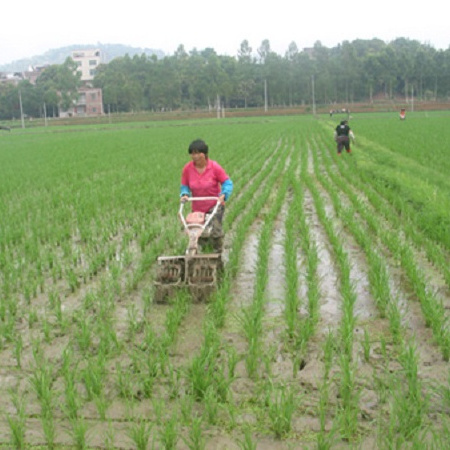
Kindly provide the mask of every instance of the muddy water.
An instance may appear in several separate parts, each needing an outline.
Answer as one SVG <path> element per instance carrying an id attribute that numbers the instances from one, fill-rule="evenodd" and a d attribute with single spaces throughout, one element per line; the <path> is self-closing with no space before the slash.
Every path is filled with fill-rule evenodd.
<path id="1" fill-rule="evenodd" d="M 318 269 L 318 274 L 320 282 L 321 301 L 320 304 L 320 316 L 322 324 L 320 328 L 326 330 L 335 328 L 340 321 L 341 313 L 341 299 L 337 288 L 338 282 L 338 272 L 329 249 L 328 239 L 315 210 L 313 199 L 309 191 L 305 191 L 305 203 L 304 208 L 311 235 L 316 244 L 319 258 Z"/>
<path id="2" fill-rule="evenodd" d="M 272 239 L 272 244 L 269 256 L 268 279 L 266 294 L 267 301 L 265 306 L 266 314 L 270 317 L 275 317 L 282 316 L 284 311 L 285 285 L 285 253 L 284 249 L 285 231 L 285 223 L 288 206 L 286 201 L 283 206 L 280 214 L 275 221 Z"/>
<path id="3" fill-rule="evenodd" d="M 228 401 L 219 405 L 219 420 L 215 423 L 209 422 L 205 409 L 205 401 L 194 401 L 190 415 L 203 414 L 202 433 L 208 449 L 242 449 L 245 428 L 250 427 L 252 438 L 258 449 L 277 449 L 317 448 L 316 439 L 321 428 L 318 415 L 320 392 L 324 374 L 324 342 L 329 330 L 333 330 L 335 345 L 329 381 L 329 391 L 325 427 L 328 432 L 341 424 L 336 416 L 343 408 L 340 395 L 339 338 L 342 301 L 339 294 L 339 274 L 327 236 L 319 221 L 310 192 L 306 191 L 304 205 L 308 226 L 319 253 L 320 315 L 316 331 L 302 355 L 302 366 L 298 367 L 298 356 L 286 340 L 283 301 L 285 293 L 284 242 L 286 213 L 290 203 L 288 198 L 275 224 L 269 260 L 269 277 L 264 315 L 263 343 L 260 378 L 250 379 L 244 364 L 248 348 L 238 316 L 253 300 L 258 245 L 262 222 L 256 220 L 249 230 L 242 252 L 241 264 L 227 303 L 225 326 L 218 331 L 221 337 L 221 362 L 227 360 L 226 350 L 235 350 L 238 359 Z M 152 305 L 145 310 L 142 299 L 151 281 L 146 278 L 135 290 L 118 298 L 113 312 L 114 328 L 124 349 L 108 362 L 105 389 L 109 401 L 106 420 L 100 419 L 95 402 L 87 401 L 81 380 L 77 379 L 82 403 L 82 416 L 87 425 L 89 445 L 101 448 L 136 449 L 130 437 L 131 425 L 143 417 L 153 425 L 151 439 L 155 448 L 163 448 L 159 440 L 166 419 L 178 413 L 179 437 L 176 448 L 188 448 L 181 438 L 187 438 L 191 429 L 190 422 L 182 417 L 181 409 L 189 399 L 188 373 L 192 358 L 198 354 L 204 338 L 203 331 L 208 305 L 192 304 L 180 325 L 175 344 L 169 349 L 168 362 L 177 371 L 181 386 L 177 395 L 169 396 L 168 371 L 157 375 L 153 398 L 126 400 L 117 394 L 116 362 L 128 369 L 130 365 L 130 351 L 142 343 L 143 331 L 138 331 L 132 340 L 128 337 L 129 315 L 134 304 L 137 320 L 149 323 L 159 337 L 164 331 L 165 319 L 171 305 Z M 322 191 L 327 216 L 331 217 L 340 235 L 351 265 L 350 275 L 357 298 L 354 311 L 357 321 L 355 332 L 355 369 L 358 400 L 358 442 L 340 441 L 338 432 L 332 448 L 381 448 L 377 439 L 386 423 L 392 398 L 383 404 L 375 383 L 375 376 L 402 376 L 397 348 L 391 342 L 388 321 L 380 319 L 370 294 L 365 255 L 335 216 L 329 197 Z M 54 362 L 54 409 L 58 445 L 68 448 L 74 444 L 70 421 L 64 413 L 64 384 L 60 372 L 62 350 L 70 345 L 79 356 L 79 365 L 87 363 L 79 353 L 74 336 L 78 323 L 64 336 L 53 335 L 50 342 L 43 342 L 40 326 L 28 327 L 25 313 L 18 327 L 24 338 L 23 367 L 20 371 L 15 361 L 13 344 L 4 340 L 0 356 L 0 394 L 3 400 L 0 406 L 0 443 L 8 449 L 11 431 L 4 414 L 16 414 L 9 393 L 11 389 L 21 393 L 26 402 L 26 440 L 29 445 L 46 446 L 41 421 L 41 405 L 30 383 L 34 361 L 31 342 L 40 336 L 45 356 Z M 420 305 L 408 287 L 403 273 L 395 262 L 386 257 L 391 281 L 392 296 L 400 302 L 407 341 L 416 344 L 419 358 L 419 376 L 425 393 L 430 395 L 429 411 L 425 412 L 425 422 L 433 426 L 450 413 L 442 398 L 448 383 L 449 364 L 443 361 L 429 329 L 425 327 Z M 270 381 L 288 386 L 296 396 L 291 431 L 285 439 L 275 439 L 265 395 Z M 75 314 L 89 288 L 98 288 L 100 278 L 71 296 L 67 314 Z M 298 250 L 299 294 L 302 301 L 307 297 L 303 256 Z M 365 328 L 369 333 L 371 346 L 369 360 L 363 360 L 361 348 Z M 159 424 L 155 421 L 158 402 L 162 406 L 164 421 Z M 41 312 L 45 312 L 46 300 L 44 296 L 33 305 Z M 232 236 L 231 231 L 225 241 L 225 261 Z M 381 339 L 386 341 L 386 355 L 382 354 Z M 448 302 L 448 295 L 441 289 L 440 294 Z M 126 284 L 129 273 L 125 273 L 122 282 Z M 307 314 L 304 304 L 299 315 Z"/>
<path id="4" fill-rule="evenodd" d="M 255 278 L 257 259 L 257 252 L 259 240 L 259 235 L 261 224 L 254 224 L 251 229 L 246 239 L 243 250 L 243 256 L 238 274 L 234 283 L 232 291 L 233 303 L 238 304 L 240 308 L 250 305 L 253 297 L 254 291 Z"/>

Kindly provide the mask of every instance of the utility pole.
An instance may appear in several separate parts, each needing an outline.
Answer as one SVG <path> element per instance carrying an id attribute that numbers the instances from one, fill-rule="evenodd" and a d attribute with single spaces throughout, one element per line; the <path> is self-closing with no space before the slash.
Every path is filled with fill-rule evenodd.
<path id="1" fill-rule="evenodd" d="M 264 111 L 267 112 L 268 110 L 268 106 L 267 89 L 267 81 L 265 78 L 264 83 L 264 96 L 265 102 Z"/>
<path id="2" fill-rule="evenodd" d="M 48 124 L 47 123 L 46 105 L 45 100 L 44 103 L 44 123 L 46 128 Z"/>
<path id="3" fill-rule="evenodd" d="M 21 121 L 22 128 L 25 128 L 24 118 L 22 104 L 21 90 L 19 88 L 19 103 L 20 107 Z"/>
<path id="4" fill-rule="evenodd" d="M 314 116 L 316 115 L 316 111 L 315 94 L 315 84 L 314 73 L 311 78 L 312 86 L 312 106 L 313 114 Z"/>

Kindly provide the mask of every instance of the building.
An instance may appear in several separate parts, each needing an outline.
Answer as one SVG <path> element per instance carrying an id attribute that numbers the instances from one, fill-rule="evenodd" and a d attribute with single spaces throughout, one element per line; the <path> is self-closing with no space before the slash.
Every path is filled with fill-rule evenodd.
<path id="1" fill-rule="evenodd" d="M 92 82 L 95 76 L 97 68 L 102 63 L 102 57 L 100 49 L 90 49 L 86 50 L 76 50 L 72 52 L 71 58 L 77 65 L 77 73 L 80 73 L 80 78 L 84 85 L 78 90 L 79 96 L 73 107 L 66 111 L 59 111 L 60 117 L 70 117 L 97 116 L 103 114 L 103 108 L 102 89 L 92 87 Z"/>
<path id="2" fill-rule="evenodd" d="M 78 67 L 77 70 L 81 75 L 81 81 L 88 82 L 93 80 L 95 76 L 97 68 L 101 63 L 102 61 L 101 51 L 98 49 L 92 49 L 90 50 L 77 50 L 73 51 L 71 57 Z"/>
<path id="3" fill-rule="evenodd" d="M 79 96 L 73 107 L 66 111 L 60 110 L 58 115 L 61 117 L 75 117 L 96 116 L 103 115 L 103 107 L 102 90 L 99 88 L 95 88 L 88 86 L 83 86 L 78 91 Z"/>
<path id="4" fill-rule="evenodd" d="M 67 110 L 59 110 L 59 117 L 74 117 L 97 116 L 104 114 L 103 107 L 102 90 L 99 88 L 94 88 L 92 82 L 94 79 L 97 67 L 101 64 L 102 59 L 100 50 L 96 49 L 90 50 L 81 50 L 72 52 L 72 59 L 77 63 L 77 70 L 81 75 L 82 86 L 78 90 L 79 97 L 74 103 L 72 107 Z M 30 67 L 28 71 L 13 73 L 6 73 L 0 72 L 0 83 L 4 84 L 8 83 L 16 85 L 23 80 L 28 80 L 31 84 L 35 85 L 37 79 L 48 66 L 48 65 L 37 67 Z"/>

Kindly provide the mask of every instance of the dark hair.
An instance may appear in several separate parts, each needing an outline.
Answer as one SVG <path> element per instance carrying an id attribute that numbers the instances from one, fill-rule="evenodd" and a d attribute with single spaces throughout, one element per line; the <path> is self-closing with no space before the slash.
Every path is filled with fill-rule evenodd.
<path id="1" fill-rule="evenodd" d="M 190 155 L 193 151 L 197 151 L 205 154 L 206 156 L 208 153 L 208 146 L 203 140 L 199 139 L 192 141 L 189 146 L 188 151 Z"/>

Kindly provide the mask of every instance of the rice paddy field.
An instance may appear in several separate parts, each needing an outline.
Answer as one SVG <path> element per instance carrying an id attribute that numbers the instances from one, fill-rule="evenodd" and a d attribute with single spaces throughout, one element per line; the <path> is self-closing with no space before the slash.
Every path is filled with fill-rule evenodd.
<path id="1" fill-rule="evenodd" d="M 0 448 L 85 449 L 444 449 L 450 443 L 450 175 L 450 112 L 414 112 L 401 122 L 396 113 L 358 114 L 349 120 L 356 137 L 351 154 L 337 155 L 332 131 L 342 118 L 295 116 L 19 129 L 0 134 Z M 223 165 L 235 184 L 225 212 L 225 271 L 219 287 L 208 303 L 198 303 L 183 290 L 166 305 L 153 302 L 157 256 L 184 255 L 187 243 L 177 218 L 181 169 L 189 159 L 187 147 L 193 139 L 203 138 L 210 146 L 210 157 Z"/>

